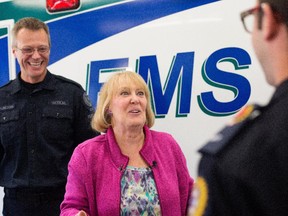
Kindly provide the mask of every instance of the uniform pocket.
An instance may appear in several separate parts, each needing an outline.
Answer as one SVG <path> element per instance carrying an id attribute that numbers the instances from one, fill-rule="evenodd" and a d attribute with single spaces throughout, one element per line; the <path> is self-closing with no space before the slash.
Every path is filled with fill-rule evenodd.
<path id="1" fill-rule="evenodd" d="M 10 111 L 1 112 L 0 115 L 0 124 L 4 124 L 8 123 L 7 124 L 12 121 L 16 121 L 19 120 L 19 110 L 8 110 Z"/>
<path id="2" fill-rule="evenodd" d="M 47 118 L 62 119 L 68 119 L 72 120 L 73 119 L 73 115 L 72 109 L 68 108 L 64 107 L 66 108 L 60 107 L 62 108 L 52 108 L 46 107 L 48 108 L 44 108 L 42 116 L 43 118 Z"/>
<path id="3" fill-rule="evenodd" d="M 18 145 L 20 141 L 19 136 L 21 139 L 23 131 L 23 128 L 20 122 L 20 112 L 17 108 L 12 110 L 6 110 L 2 112 L 0 112 L 0 141 L 3 146 L 3 148 L 7 150 L 6 148 L 9 146 L 16 146 Z"/>
<path id="4" fill-rule="evenodd" d="M 66 106 L 54 106 L 50 107 L 45 107 L 42 112 L 41 132 L 46 139 L 51 140 L 67 141 L 68 140 L 73 136 L 73 112 L 71 108 Z"/>

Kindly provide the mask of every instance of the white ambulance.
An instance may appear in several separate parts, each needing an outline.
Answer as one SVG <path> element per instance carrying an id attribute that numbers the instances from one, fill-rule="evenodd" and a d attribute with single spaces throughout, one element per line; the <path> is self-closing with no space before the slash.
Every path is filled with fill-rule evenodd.
<path id="1" fill-rule="evenodd" d="M 171 133 L 179 143 L 186 157 L 190 173 L 195 178 L 197 174 L 197 168 L 200 157 L 197 151 L 245 105 L 251 103 L 265 104 L 270 98 L 273 89 L 266 84 L 264 76 L 255 56 L 252 48 L 250 35 L 244 31 L 240 18 L 240 12 L 254 6 L 255 2 L 250 0 L 122 0 L 11 0 L 0 0 L 0 86 L 15 78 L 19 68 L 11 52 L 11 29 L 16 21 L 22 17 L 31 16 L 38 18 L 46 22 L 50 29 L 52 45 L 49 69 L 52 73 L 61 75 L 79 82 L 87 92 L 94 106 L 96 106 L 98 92 L 102 85 L 110 74 L 125 70 L 132 70 L 142 75 L 151 89 L 152 103 L 156 118 L 154 130 L 165 131 Z M 0 191 L 0 206 L 2 206 L 3 191 Z"/>

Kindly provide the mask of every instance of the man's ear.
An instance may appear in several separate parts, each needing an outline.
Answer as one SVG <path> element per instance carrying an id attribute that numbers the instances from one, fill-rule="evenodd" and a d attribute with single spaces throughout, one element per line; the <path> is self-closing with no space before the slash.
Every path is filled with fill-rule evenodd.
<path id="1" fill-rule="evenodd" d="M 262 24 L 262 28 L 263 34 L 266 40 L 270 40 L 274 38 L 277 34 L 279 29 L 279 24 L 276 19 L 270 5 L 266 3 L 262 3 L 261 6 L 261 7 L 263 11 Z"/>
<path id="2" fill-rule="evenodd" d="M 12 52 L 15 58 L 16 58 L 16 48 L 12 47 Z"/>

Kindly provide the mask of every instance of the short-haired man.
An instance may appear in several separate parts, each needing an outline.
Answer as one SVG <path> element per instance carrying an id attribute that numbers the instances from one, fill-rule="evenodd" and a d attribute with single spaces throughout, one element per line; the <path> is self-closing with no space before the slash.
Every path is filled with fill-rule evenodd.
<path id="1" fill-rule="evenodd" d="M 255 53 L 263 69 L 267 82 L 275 87 L 275 91 L 269 103 L 263 107 L 257 107 L 248 106 L 243 113 L 247 119 L 225 128 L 217 134 L 217 138 L 201 148 L 202 158 L 199 165 L 199 176 L 194 187 L 195 196 L 191 200 L 192 204 L 188 215 L 223 216 L 283 216 L 288 214 L 288 98 L 288 0 L 257 0 L 255 7 L 240 14 L 245 28 L 252 36 L 252 41 Z M 249 16 L 253 16 L 253 22 L 251 26 L 247 22 Z"/>
<path id="2" fill-rule="evenodd" d="M 16 78 L 0 88 L 0 186 L 4 187 L 4 197 L 3 216 L 34 216 L 38 215 L 60 216 L 60 205 L 64 197 L 67 173 L 67 165 L 74 149 L 81 142 L 98 134 L 91 129 L 90 121 L 94 111 L 85 91 L 78 83 L 62 77 L 51 74 L 47 69 L 50 53 L 51 44 L 48 26 L 40 20 L 33 18 L 24 18 L 15 23 L 12 33 L 13 40 L 12 45 L 13 54 L 17 59 L 21 70 Z"/>

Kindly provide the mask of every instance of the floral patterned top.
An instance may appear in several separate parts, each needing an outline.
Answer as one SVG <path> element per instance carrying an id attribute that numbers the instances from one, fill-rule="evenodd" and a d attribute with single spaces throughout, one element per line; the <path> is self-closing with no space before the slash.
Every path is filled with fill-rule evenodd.
<path id="1" fill-rule="evenodd" d="M 161 216 L 161 212 L 159 199 L 152 171 L 151 168 L 137 168 L 128 165 L 122 177 L 121 182 L 121 216 L 131 216 L 129 215 L 138 216 Z"/>

